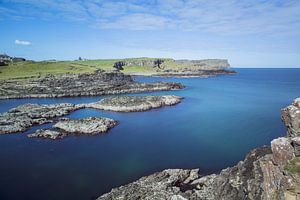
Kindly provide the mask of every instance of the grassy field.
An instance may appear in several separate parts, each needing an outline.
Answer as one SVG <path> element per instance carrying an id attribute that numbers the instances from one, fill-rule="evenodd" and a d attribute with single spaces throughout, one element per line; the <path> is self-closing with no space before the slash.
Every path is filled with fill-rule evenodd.
<path id="1" fill-rule="evenodd" d="M 153 62 L 158 58 L 128 58 L 126 59 L 103 59 L 99 60 L 65 61 L 44 61 L 36 62 L 32 61 L 18 62 L 12 63 L 7 66 L 0 66 L 0 80 L 11 79 L 19 79 L 34 78 L 48 74 L 64 74 L 69 73 L 74 74 L 91 73 L 96 70 L 101 69 L 107 71 L 112 71 L 114 70 L 113 66 L 115 62 L 120 61 L 125 61 L 126 63 L 130 63 L 129 66 L 124 66 L 122 72 L 130 74 L 151 74 L 155 73 L 158 68 L 153 67 Z M 170 69 L 175 70 L 179 70 L 188 67 L 194 67 L 189 64 L 184 64 L 176 62 L 172 59 L 167 58 L 163 58 L 164 62 L 161 66 L 164 70 Z M 206 62 L 210 62 L 209 60 Z"/>
<path id="2" fill-rule="evenodd" d="M 64 74 L 69 73 L 74 74 L 91 73 L 98 69 L 102 69 L 106 71 L 112 71 L 114 70 L 113 66 L 115 62 L 120 61 L 116 59 L 105 59 L 101 60 L 96 60 L 74 61 L 43 61 L 39 62 L 29 61 L 12 63 L 7 66 L 0 66 L 0 79 L 10 79 L 33 78 L 43 76 L 47 74 Z M 135 73 L 142 72 L 148 73 L 155 72 L 156 69 L 152 65 L 142 66 L 132 65 L 134 66 L 124 66 L 124 70 L 121 72 L 128 73 Z M 156 60 L 153 58 L 132 58 L 130 59 L 122 59 L 123 61 L 130 62 L 149 61 Z"/>

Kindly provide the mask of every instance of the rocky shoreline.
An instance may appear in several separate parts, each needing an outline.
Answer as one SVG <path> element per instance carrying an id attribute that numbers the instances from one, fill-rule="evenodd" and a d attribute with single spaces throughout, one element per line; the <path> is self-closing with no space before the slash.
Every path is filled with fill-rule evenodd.
<path id="1" fill-rule="evenodd" d="M 236 165 L 223 170 L 218 174 L 214 174 L 206 176 L 201 176 L 198 169 L 185 170 L 181 169 L 169 169 L 147 176 L 127 185 L 112 189 L 112 191 L 99 197 L 98 200 L 112 200 L 116 199 L 123 200 L 129 199 L 133 200 L 144 199 L 191 200 L 201 199 L 206 200 L 213 200 L 217 199 L 224 200 L 232 199 L 236 200 L 243 199 L 256 200 L 260 199 L 269 200 L 296 200 L 300 199 L 300 106 L 300 97 L 293 102 L 293 104 L 287 107 L 282 110 L 282 119 L 288 130 L 287 136 L 275 139 L 271 143 L 271 147 L 267 146 L 260 147 L 253 150 L 246 156 L 245 160 L 241 161 Z"/>
<path id="2" fill-rule="evenodd" d="M 165 82 L 143 83 L 135 82 L 130 75 L 126 75 L 119 72 L 107 72 L 99 70 L 94 73 L 88 74 L 47 75 L 46 77 L 41 77 L 37 79 L 22 79 L 6 80 L 0 81 L 0 99 L 23 98 L 35 98 L 58 97 L 90 96 L 107 95 L 129 93 L 151 92 L 156 91 L 176 90 L 185 88 L 182 84 L 173 82 Z"/>
<path id="3" fill-rule="evenodd" d="M 101 101 L 93 103 L 87 104 L 82 105 L 87 108 L 91 108 L 109 111 L 122 112 L 137 112 L 144 111 L 165 106 L 169 106 L 174 105 L 180 103 L 182 98 L 178 96 L 170 95 L 167 95 L 163 96 L 120 96 L 109 98 L 102 99 Z"/>

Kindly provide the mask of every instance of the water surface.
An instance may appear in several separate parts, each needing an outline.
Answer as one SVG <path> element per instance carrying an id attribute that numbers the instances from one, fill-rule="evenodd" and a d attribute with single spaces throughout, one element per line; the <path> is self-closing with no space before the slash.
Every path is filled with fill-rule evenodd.
<path id="1" fill-rule="evenodd" d="M 180 82 L 187 86 L 185 90 L 151 93 L 151 95 L 172 94 L 184 97 L 182 103 L 175 106 L 145 112 L 131 113 L 121 113 L 107 112 L 90 109 L 78 110 L 69 115 L 70 118 L 80 118 L 92 116 L 109 117 L 117 120 L 121 123 L 104 135 L 94 136 L 78 136 L 68 137 L 62 140 L 52 141 L 41 139 L 27 138 L 26 135 L 41 127 L 46 128 L 52 124 L 35 127 L 25 133 L 5 135 L 0 135 L 0 199 L 93 199 L 112 188 L 132 181 L 142 176 L 168 168 L 199 168 L 202 174 L 217 172 L 223 168 L 234 165 L 246 155 L 251 149 L 265 144 L 269 144 L 272 139 L 284 135 L 286 131 L 280 119 L 280 109 L 291 103 L 294 98 L 300 96 L 300 69 L 237 69 L 238 74 L 205 79 L 197 78 L 186 79 L 174 78 L 154 78 L 138 77 L 137 80 L 149 82 L 159 80 Z M 65 102 L 76 103 L 84 103 L 97 101 L 104 97 L 75 97 L 77 98 L 0 100 L 0 112 L 4 112 L 21 104 L 28 103 L 39 103 L 44 104 Z"/>

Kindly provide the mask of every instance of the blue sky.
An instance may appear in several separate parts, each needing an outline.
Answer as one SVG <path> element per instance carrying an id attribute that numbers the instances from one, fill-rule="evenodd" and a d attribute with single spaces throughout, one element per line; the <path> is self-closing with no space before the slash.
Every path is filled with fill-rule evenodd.
<path id="1" fill-rule="evenodd" d="M 228 58 L 233 67 L 300 67 L 300 0 L 175 0 L 151 0 L 147 1 L 133 0 L 118 1 L 112 0 L 0 0 L 0 52 L 15 56 L 22 56 L 34 60 L 55 59 L 66 60 L 80 57 L 89 58 L 159 57 L 170 57 L 179 59 Z"/>

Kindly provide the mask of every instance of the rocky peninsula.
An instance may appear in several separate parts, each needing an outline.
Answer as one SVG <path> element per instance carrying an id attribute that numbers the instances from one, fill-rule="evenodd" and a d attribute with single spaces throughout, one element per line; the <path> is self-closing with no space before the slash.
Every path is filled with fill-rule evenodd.
<path id="1" fill-rule="evenodd" d="M 0 114 L 0 134 L 7 134 L 12 133 L 23 132 L 35 125 L 39 125 L 47 123 L 54 122 L 52 120 L 55 118 L 64 116 L 75 110 L 79 109 L 80 107 L 73 104 L 67 103 L 62 103 L 60 104 L 41 105 L 39 104 L 25 104 L 11 109 L 7 112 Z"/>
<path id="2" fill-rule="evenodd" d="M 106 72 L 102 70 L 97 70 L 96 72 L 84 74 L 73 74 L 55 75 L 51 74 L 43 77 L 37 78 L 18 79 L 4 80 L 0 81 L 0 99 L 21 98 L 34 98 L 57 97 L 89 96 L 129 93 L 151 92 L 155 91 L 176 90 L 184 88 L 183 84 L 171 82 L 165 82 L 143 83 L 135 82 L 131 76 L 118 72 Z"/>
<path id="3" fill-rule="evenodd" d="M 107 132 L 110 128 L 114 127 L 118 123 L 114 120 L 109 118 L 100 117 L 102 118 L 96 117 L 88 117 L 90 118 L 78 119 L 73 119 L 63 118 L 58 121 L 53 127 L 55 129 L 51 130 L 43 130 L 45 129 L 38 130 L 34 133 L 28 135 L 28 137 L 48 138 L 49 139 L 61 139 L 69 135 L 94 135 Z"/>
<path id="4" fill-rule="evenodd" d="M 165 106 L 169 106 L 174 105 L 180 103 L 182 98 L 178 96 L 170 95 L 166 95 L 164 96 L 118 96 L 109 98 L 105 98 L 97 102 L 83 105 L 84 107 L 97 109 L 110 111 L 121 112 L 133 112 L 144 111 Z"/>
<path id="5" fill-rule="evenodd" d="M 112 189 L 112 191 L 99 197 L 98 200 L 111 200 L 115 199 L 124 200 L 129 199 L 133 200 L 142 199 L 156 199 L 179 200 L 195 199 L 212 200 L 218 199 L 223 200 L 234 199 L 238 200 L 242 199 L 255 200 L 261 199 L 268 200 L 296 200 L 300 199 L 300 155 L 299 151 L 300 147 L 300 100 L 298 97 L 293 104 L 287 107 L 282 110 L 282 119 L 288 130 L 287 136 L 275 139 L 271 142 L 271 146 L 264 146 L 253 150 L 246 156 L 245 160 L 241 161 L 236 165 L 223 170 L 218 174 L 214 174 L 206 176 L 201 176 L 198 169 L 185 170 L 181 169 L 169 169 L 147 176 L 127 185 Z"/>

